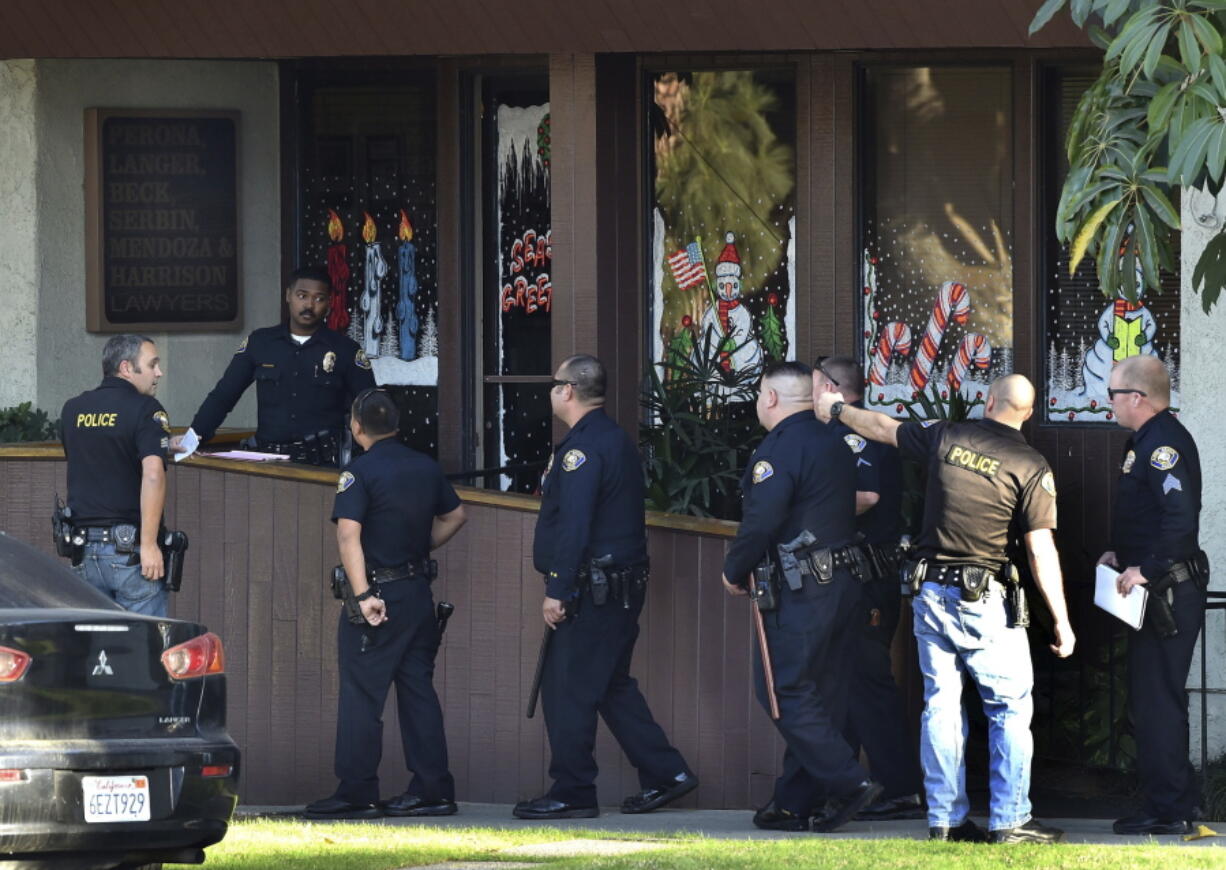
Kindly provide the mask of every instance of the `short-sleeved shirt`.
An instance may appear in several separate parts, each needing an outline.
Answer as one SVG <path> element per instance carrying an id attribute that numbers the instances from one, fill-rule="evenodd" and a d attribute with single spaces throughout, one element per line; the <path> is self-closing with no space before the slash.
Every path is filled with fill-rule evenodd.
<path id="1" fill-rule="evenodd" d="M 198 410 L 190 425 L 203 442 L 209 440 L 253 381 L 257 384 L 257 438 L 264 443 L 292 443 L 323 431 L 339 433 L 352 400 L 365 389 L 376 386 L 371 363 L 355 341 L 322 325 L 302 344 L 294 340 L 286 324 L 256 330 L 240 343 L 224 374 Z"/>
<path id="2" fill-rule="evenodd" d="M 349 519 L 362 524 L 361 543 L 367 568 L 394 568 L 426 558 L 430 552 L 431 531 L 434 518 L 448 513 L 460 506 L 460 500 L 435 460 L 398 442 L 394 436 L 377 441 L 339 476 L 332 520 Z"/>
<path id="3" fill-rule="evenodd" d="M 542 481 L 542 503 L 535 530 L 533 545 L 534 566 L 546 577 L 546 596 L 567 601 L 578 591 L 577 579 L 581 568 L 597 557 L 612 556 L 611 568 L 628 567 L 646 562 L 645 487 L 641 458 L 631 437 L 599 407 L 585 414 L 556 446 Z"/>
<path id="4" fill-rule="evenodd" d="M 767 555 L 774 555 L 775 547 L 792 541 L 805 529 L 815 536 L 815 546 L 836 547 L 851 543 L 855 532 L 855 494 L 857 490 L 855 456 L 836 428 L 820 423 L 811 411 L 800 411 L 779 422 L 766 436 L 753 455 L 742 481 L 743 518 L 725 558 L 724 573 L 731 583 L 744 585 L 751 570 Z"/>
<path id="5" fill-rule="evenodd" d="M 1039 452 L 1028 445 L 1019 430 L 990 419 L 953 423 L 943 421 L 901 424 L 896 435 L 901 452 L 925 463 L 928 474 L 922 530 L 916 544 L 920 556 L 941 561 L 963 561 L 995 565 L 1017 556 L 1010 546 L 1028 532 L 1056 528 L 1056 486 L 1049 465 Z"/>
<path id="6" fill-rule="evenodd" d="M 77 524 L 102 526 L 118 523 L 141 524 L 140 495 L 144 458 L 154 456 L 165 459 L 170 433 L 170 421 L 163 407 L 155 397 L 142 394 L 126 379 L 107 375 L 98 388 L 83 393 L 67 401 L 62 409 L 60 425 L 62 441 L 67 459 L 68 503 Z"/>
<path id="7" fill-rule="evenodd" d="M 1199 550 L 1199 519 L 1202 485 L 1198 450 L 1190 434 L 1180 421 L 1168 410 L 1159 413 L 1146 422 L 1126 443 L 1122 460 L 1114 507 L 1111 540 L 1121 566 L 1139 566 L 1147 580 L 1158 581 L 1174 562 L 1192 558 Z"/>

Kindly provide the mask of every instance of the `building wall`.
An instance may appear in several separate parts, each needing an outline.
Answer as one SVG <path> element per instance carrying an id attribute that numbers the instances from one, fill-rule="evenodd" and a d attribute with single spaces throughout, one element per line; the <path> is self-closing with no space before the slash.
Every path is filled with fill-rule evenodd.
<path id="1" fill-rule="evenodd" d="M 20 334 L 0 347 L 0 365 L 15 373 L 37 368 L 37 375 L 20 380 L 24 395 L 55 416 L 66 399 L 95 384 L 100 376 L 100 354 L 109 335 L 85 332 L 84 111 L 93 107 L 204 109 L 237 109 L 240 113 L 240 269 L 244 297 L 242 331 L 155 334 L 166 374 L 157 392 L 174 423 L 185 425 L 220 375 L 242 336 L 254 328 L 277 322 L 281 314 L 278 70 L 274 62 L 132 61 L 29 61 L 37 81 L 34 109 L 38 147 L 35 180 L 36 264 L 15 276 L 21 287 L 4 290 L 24 299 L 37 298 L 37 310 L 25 313 Z M 227 426 L 254 426 L 254 390 L 230 415 Z M 0 148 L 0 180 L 6 176 L 4 148 Z M 0 114 L 5 107 L 4 88 L 0 85 Z"/>

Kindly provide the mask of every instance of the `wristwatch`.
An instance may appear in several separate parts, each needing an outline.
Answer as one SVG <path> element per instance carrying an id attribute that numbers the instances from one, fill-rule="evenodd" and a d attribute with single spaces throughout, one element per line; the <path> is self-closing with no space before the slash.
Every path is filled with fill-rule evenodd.
<path id="1" fill-rule="evenodd" d="M 843 401 L 836 401 L 831 405 L 829 413 L 832 419 L 837 419 L 843 411 L 845 404 Z"/>
<path id="2" fill-rule="evenodd" d="M 356 595 L 354 600 L 359 603 L 377 595 L 377 590 L 372 586 L 362 593 Z"/>

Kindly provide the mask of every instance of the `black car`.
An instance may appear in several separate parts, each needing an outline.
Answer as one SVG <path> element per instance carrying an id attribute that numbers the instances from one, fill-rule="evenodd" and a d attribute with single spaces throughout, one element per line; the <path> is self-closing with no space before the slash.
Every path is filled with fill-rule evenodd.
<path id="1" fill-rule="evenodd" d="M 205 848 L 223 838 L 236 803 L 239 750 L 225 729 L 224 655 L 220 639 L 200 624 L 128 613 L 74 575 L 64 564 L 0 531 L 0 866 L 48 866 L 68 868 L 156 867 L 159 862 L 202 863 Z"/>

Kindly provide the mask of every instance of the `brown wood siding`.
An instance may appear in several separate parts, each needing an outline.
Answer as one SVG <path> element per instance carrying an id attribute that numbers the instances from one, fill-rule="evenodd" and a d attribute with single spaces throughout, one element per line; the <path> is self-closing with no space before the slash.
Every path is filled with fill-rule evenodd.
<path id="1" fill-rule="evenodd" d="M 337 689 L 334 634 L 339 607 L 325 587 L 325 572 L 338 560 L 330 514 L 334 489 L 327 483 L 281 479 L 207 467 L 175 466 L 169 474 L 167 521 L 190 535 L 183 591 L 172 597 L 172 616 L 206 623 L 226 643 L 229 731 L 243 749 L 242 801 L 249 804 L 301 804 L 331 792 Z M 535 514 L 532 510 L 468 503 L 469 524 L 439 554 L 441 575 L 434 593 L 457 606 L 436 665 L 435 681 L 443 706 L 459 799 L 508 803 L 541 793 L 547 784 L 548 754 L 541 715 L 527 721 L 524 710 L 541 636 L 541 582 L 530 564 Z M 684 805 L 711 808 L 746 808 L 766 801 L 782 755 L 782 743 L 753 696 L 750 678 L 752 635 L 747 601 L 726 597 L 719 582 L 727 530 L 706 534 L 651 526 L 648 541 L 654 568 L 633 670 L 660 723 L 702 779 L 702 786 Z M 52 493 L 65 491 L 65 463 L 56 460 L 6 459 L 0 462 L 0 529 L 51 553 L 49 522 Z M 638 788 L 637 777 L 602 724 L 597 749 L 601 801 L 611 805 Z M 389 797 L 406 786 L 393 698 L 385 713 L 382 792 Z"/>

